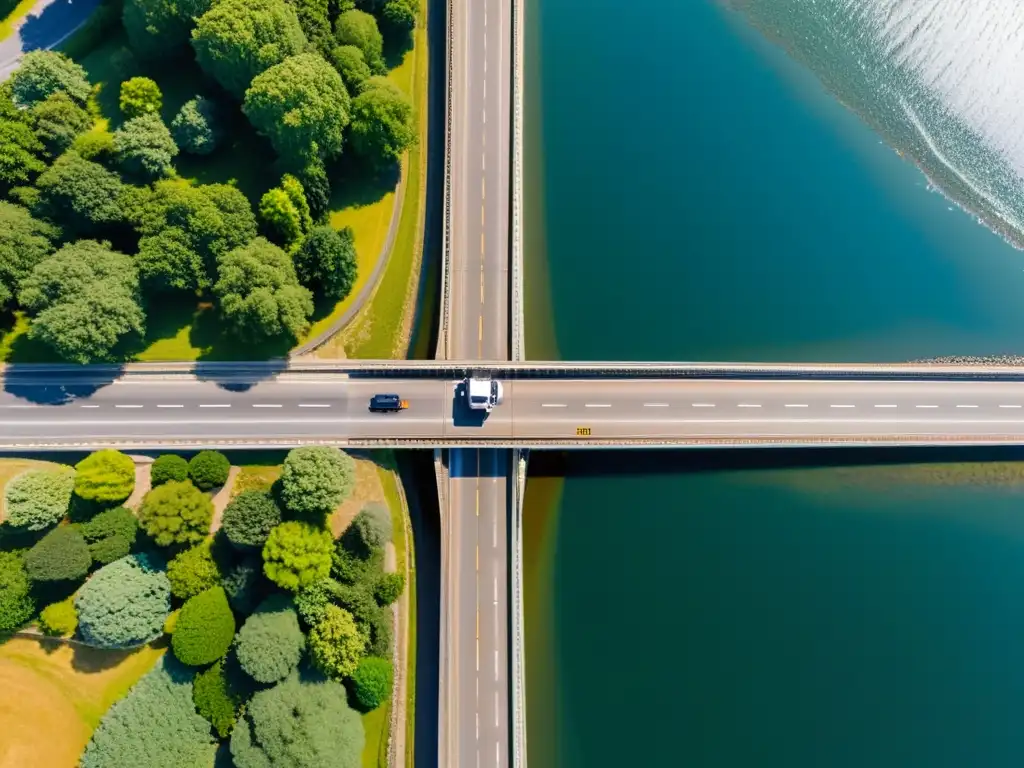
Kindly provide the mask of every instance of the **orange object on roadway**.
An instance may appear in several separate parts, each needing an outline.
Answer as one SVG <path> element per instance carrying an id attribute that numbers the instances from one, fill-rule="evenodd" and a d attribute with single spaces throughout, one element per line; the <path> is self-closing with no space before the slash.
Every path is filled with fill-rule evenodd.
<path id="1" fill-rule="evenodd" d="M 409 401 L 405 400 L 400 401 L 400 408 L 403 409 L 407 409 L 409 406 Z"/>

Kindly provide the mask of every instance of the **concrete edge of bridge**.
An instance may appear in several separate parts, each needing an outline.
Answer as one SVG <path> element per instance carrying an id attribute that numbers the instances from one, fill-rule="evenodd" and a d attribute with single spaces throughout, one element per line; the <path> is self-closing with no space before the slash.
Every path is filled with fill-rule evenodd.
<path id="1" fill-rule="evenodd" d="M 449 659 L 447 655 L 449 628 L 447 622 L 448 611 L 447 600 L 448 589 L 446 584 L 441 583 L 439 593 L 439 649 L 438 722 L 440 726 L 438 736 L 438 766 L 454 765 L 450 759 L 453 754 L 453 749 L 450 743 L 454 729 L 444 725 L 449 723 L 452 691 L 448 683 L 451 677 L 449 673 Z M 434 451 L 434 468 L 439 502 L 441 555 L 441 567 L 440 571 L 442 580 L 450 573 L 444 559 L 450 554 L 446 539 L 449 528 L 450 515 L 448 490 L 449 474 L 444 450 L 437 447 Z"/>
<path id="2" fill-rule="evenodd" d="M 447 8 L 445 87 L 446 98 L 445 117 L 444 183 L 443 194 L 440 293 L 439 330 L 434 358 L 441 361 L 447 358 L 450 350 L 451 284 L 451 260 L 450 256 L 451 238 L 451 167 L 453 71 L 454 8 L 454 0 L 446 0 Z"/>
<path id="3" fill-rule="evenodd" d="M 511 652 L 512 660 L 511 703 L 512 721 L 510 725 L 512 748 L 512 760 L 514 768 L 525 768 L 527 761 L 527 741 L 525 659 L 525 646 L 523 550 L 523 517 L 528 458 L 528 450 L 514 449 L 512 455 L 511 511 L 513 516 L 511 528 L 513 537 L 510 568 L 512 581 L 511 620 L 512 625 Z"/>
<path id="4" fill-rule="evenodd" d="M 512 84 L 512 107 L 513 115 L 512 138 L 511 243 L 511 352 L 511 360 L 520 361 L 525 358 L 523 217 L 523 175 L 524 99 L 523 95 L 524 81 L 524 26 L 525 0 L 512 0 L 512 43 L 513 49 Z"/>

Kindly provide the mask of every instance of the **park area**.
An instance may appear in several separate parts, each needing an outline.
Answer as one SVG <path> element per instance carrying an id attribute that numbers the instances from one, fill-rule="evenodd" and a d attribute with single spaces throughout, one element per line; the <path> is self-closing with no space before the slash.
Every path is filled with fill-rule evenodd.
<path id="1" fill-rule="evenodd" d="M 345 319 L 354 327 L 327 348 L 335 356 L 399 356 L 408 342 L 419 282 L 427 80 L 426 6 L 415 0 L 104 0 L 88 21 L 54 51 L 29 52 L 0 90 L 0 338 L 0 359 L 10 362 L 71 362 L 266 359 L 338 330 Z"/>
<path id="2" fill-rule="evenodd" d="M 406 580 L 412 574 L 404 505 L 390 452 L 348 455 L 334 448 L 311 447 L 271 453 L 130 456 L 107 450 L 54 462 L 0 459 L 4 511 L 0 529 L 0 642 L 0 768 L 100 768 L 142 764 L 150 768 L 212 765 L 380 768 L 388 765 L 389 747 L 404 762 L 405 651 Z"/>

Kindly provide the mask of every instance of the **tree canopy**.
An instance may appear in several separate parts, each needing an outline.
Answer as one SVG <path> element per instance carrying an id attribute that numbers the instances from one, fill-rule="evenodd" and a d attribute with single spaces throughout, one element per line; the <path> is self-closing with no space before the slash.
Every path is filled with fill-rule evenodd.
<path id="1" fill-rule="evenodd" d="M 222 518 L 222 530 L 230 543 L 237 548 L 244 550 L 251 549 L 262 549 L 271 530 L 281 522 L 281 512 L 271 494 L 257 490 L 245 490 L 232 499 L 224 510 Z"/>
<path id="2" fill-rule="evenodd" d="M 25 208 L 0 200 L 0 304 L 9 303 L 17 294 L 20 289 L 21 282 L 37 264 L 54 251 L 52 241 L 57 233 L 53 226 L 34 217 Z"/>
<path id="3" fill-rule="evenodd" d="M 157 113 L 145 113 L 139 116 L 129 119 L 114 132 L 114 148 L 122 168 L 129 173 L 136 174 L 146 179 L 158 178 L 169 175 L 173 169 L 173 161 L 179 150 L 169 130 Z"/>
<path id="4" fill-rule="evenodd" d="M 305 647 L 305 638 L 300 628 L 292 601 L 283 595 L 275 595 L 262 602 L 253 614 L 248 617 L 238 633 L 235 644 L 235 654 L 242 669 L 257 682 L 268 684 L 281 680 L 297 667 Z"/>
<path id="5" fill-rule="evenodd" d="M 31 580 L 37 582 L 50 582 L 77 581 L 85 577 L 91 564 L 91 559 L 88 547 L 77 526 L 69 525 L 53 529 L 35 544 L 25 555 L 25 568 Z"/>
<path id="6" fill-rule="evenodd" d="M 73 635 L 77 627 L 77 617 L 72 598 L 68 598 L 60 602 L 49 605 L 41 611 L 39 623 L 44 633 L 50 636 L 67 637 Z"/>
<path id="7" fill-rule="evenodd" d="M 383 38 L 379 30 L 376 19 L 370 14 L 358 9 L 351 9 L 340 14 L 335 23 L 335 33 L 338 44 L 343 46 L 350 45 L 359 48 L 367 65 L 374 74 L 385 74 L 386 68 L 383 57 Z"/>
<path id="8" fill-rule="evenodd" d="M 122 16 L 122 22 L 132 49 L 144 58 L 153 59 L 181 54 L 181 49 L 187 46 L 194 18 L 209 9 L 213 0 L 124 0 Z"/>
<path id="9" fill-rule="evenodd" d="M 159 546 L 169 546 L 177 544 L 198 544 L 208 534 L 213 514 L 213 504 L 208 496 L 188 481 L 170 481 L 151 490 L 145 495 L 139 510 L 139 524 Z"/>
<path id="10" fill-rule="evenodd" d="M 282 466 L 280 495 L 286 510 L 293 515 L 320 521 L 351 494 L 355 479 L 355 465 L 351 457 L 336 448 L 327 446 L 306 446 L 290 450 Z"/>
<path id="11" fill-rule="evenodd" d="M 399 161 L 403 153 L 417 142 L 416 125 L 411 101 L 396 85 L 381 77 L 374 77 L 365 82 L 362 91 L 353 101 L 350 131 L 354 151 L 373 166 L 382 167 Z"/>
<path id="12" fill-rule="evenodd" d="M 232 691 L 226 676 L 224 659 L 220 659 L 209 668 L 198 673 L 194 679 L 193 698 L 197 712 L 211 723 L 220 738 L 229 736 L 236 720 L 236 712 L 240 702 Z"/>
<path id="13" fill-rule="evenodd" d="M 35 182 L 39 192 L 39 200 L 34 212 L 54 222 L 58 222 L 67 235 L 87 235 L 101 232 L 124 219 L 120 200 L 124 185 L 118 176 L 97 163 L 85 159 L 72 149 L 59 157 Z"/>
<path id="14" fill-rule="evenodd" d="M 18 629 L 31 619 L 35 611 L 35 602 L 31 592 L 31 584 L 21 555 L 14 552 L 0 551 L 0 632 L 8 632 Z"/>
<path id="15" fill-rule="evenodd" d="M 62 90 L 49 95 L 46 99 L 34 104 L 30 111 L 30 118 L 35 134 L 42 143 L 48 155 L 52 157 L 59 155 L 68 149 L 77 137 L 92 127 L 93 121 L 87 110 Z"/>
<path id="16" fill-rule="evenodd" d="M 20 106 L 29 106 L 45 99 L 53 93 L 63 92 L 79 103 L 84 103 L 88 98 L 91 88 L 84 69 L 62 53 L 49 50 L 35 50 L 24 54 L 10 78 L 13 99 Z"/>
<path id="17" fill-rule="evenodd" d="M 363 85 L 373 74 L 365 60 L 361 49 L 354 45 L 337 45 L 330 52 L 330 60 L 341 76 L 346 88 L 350 95 L 356 95 L 360 92 Z"/>
<path id="18" fill-rule="evenodd" d="M 360 633 L 352 616 L 348 611 L 332 604 L 326 607 L 323 618 L 310 631 L 308 640 L 311 657 L 315 665 L 328 676 L 337 679 L 352 675 L 365 651 L 366 637 Z"/>
<path id="19" fill-rule="evenodd" d="M 148 114 L 158 114 L 163 104 L 162 92 L 156 82 L 146 77 L 133 77 L 121 83 L 119 98 L 119 106 L 122 113 L 129 119 Z"/>
<path id="20" fill-rule="evenodd" d="M 186 601 L 178 617 L 172 637 L 172 647 L 177 658 L 189 666 L 204 666 L 222 657 L 227 653 L 235 633 L 235 621 L 223 589 L 217 586 L 197 594 Z"/>
<path id="21" fill-rule="evenodd" d="M 134 463 L 130 457 L 116 450 L 104 449 L 91 454 L 75 465 L 75 493 L 83 499 L 103 504 L 117 504 L 127 499 L 134 489 L 135 481 Z"/>
<path id="22" fill-rule="evenodd" d="M 21 119 L 1 119 L 0 124 L 0 183 L 9 188 L 29 182 L 46 169 L 46 165 L 41 158 L 45 148 L 28 123 Z"/>
<path id="23" fill-rule="evenodd" d="M 143 555 L 130 555 L 101 568 L 88 579 L 75 596 L 75 606 L 79 619 L 79 631 L 86 642 L 104 648 L 128 648 L 147 642 L 159 634 L 170 611 L 170 586 L 165 574 L 151 558 Z"/>
<path id="24" fill-rule="evenodd" d="M 332 541 L 330 532 L 321 527 L 298 521 L 288 521 L 274 528 L 270 533 L 263 549 L 264 572 L 269 579 L 282 588 L 294 592 L 329 575 L 331 565 Z"/>
<path id="25" fill-rule="evenodd" d="M 301 283 L 320 297 L 333 300 L 341 300 L 349 295 L 357 277 L 358 265 L 353 233 L 350 227 L 346 227 L 339 231 L 328 225 L 322 225 L 313 228 L 299 247 L 294 258 L 297 274 Z"/>
<path id="26" fill-rule="evenodd" d="M 178 554 L 168 562 L 167 575 L 171 585 L 172 596 L 186 600 L 220 584 L 222 573 L 212 554 L 210 541 L 204 541 L 199 544 Z"/>
<path id="27" fill-rule="evenodd" d="M 390 697 L 393 684 L 393 667 L 390 660 L 377 657 L 370 656 L 362 658 L 352 676 L 352 686 L 354 697 L 361 709 L 368 711 L 375 709 Z"/>
<path id="28" fill-rule="evenodd" d="M 152 464 L 150 473 L 152 486 L 156 486 L 171 481 L 182 481 L 188 479 L 188 462 L 182 457 L 175 454 L 164 454 L 157 457 Z"/>
<path id="29" fill-rule="evenodd" d="M 117 507 L 112 509 L 104 510 L 80 525 L 80 529 L 89 547 L 89 551 L 93 561 L 100 564 L 109 564 L 129 554 L 137 535 L 138 523 L 134 513 L 125 507 Z"/>
<path id="30" fill-rule="evenodd" d="M 29 470 L 18 475 L 8 482 L 4 490 L 5 514 L 6 522 L 12 526 L 31 531 L 40 531 L 57 524 L 67 513 L 74 487 L 74 472 L 69 466 L 52 470 Z"/>
<path id="31" fill-rule="evenodd" d="M 223 138 L 215 102 L 209 99 L 198 97 L 185 102 L 171 123 L 171 131 L 175 141 L 183 152 L 201 156 L 211 154 Z"/>

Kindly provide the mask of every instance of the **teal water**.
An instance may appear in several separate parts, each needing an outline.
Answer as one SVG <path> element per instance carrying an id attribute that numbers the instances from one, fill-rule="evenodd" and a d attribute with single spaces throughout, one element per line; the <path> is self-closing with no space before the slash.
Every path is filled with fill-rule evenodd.
<path id="1" fill-rule="evenodd" d="M 987 114 L 983 103 L 964 106 L 954 122 L 955 89 L 941 91 L 952 106 L 930 112 L 910 85 L 870 102 L 879 71 L 918 77 L 909 56 L 921 40 L 897 38 L 898 50 L 874 48 L 868 7 L 901 6 L 905 19 L 932 0 L 733 0 L 731 9 L 711 0 L 593 0 L 533 0 L 528 39 L 527 352 L 532 358 L 719 360 L 901 360 L 950 355 L 1021 354 L 1024 344 L 1024 256 L 958 206 L 974 209 L 1004 235 L 1012 214 L 1012 139 L 991 115 L 984 135 L 969 130 Z M 531 768 L 675 765 L 714 768 L 958 768 L 1020 765 L 1024 751 L 1024 491 L 1022 464 L 854 469 L 849 455 L 830 455 L 834 467 L 750 470 L 688 454 L 669 472 L 641 475 L 621 457 L 584 477 L 573 471 L 564 481 L 533 477 L 528 484 L 527 678 Z M 1018 28 L 1004 19 L 984 54 L 999 63 L 999 42 L 1014 41 Z M 946 16 L 995 1 L 933 0 Z M 964 174 L 962 161 L 990 159 L 968 165 L 987 179 L 984 189 Z M 893 105 L 909 106 L 919 125 L 912 132 Z M 975 62 L 941 69 L 977 73 Z M 940 49 L 973 55 L 953 41 Z"/>

